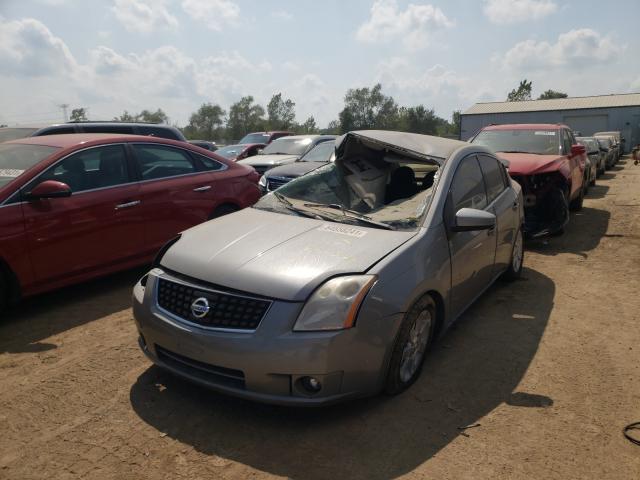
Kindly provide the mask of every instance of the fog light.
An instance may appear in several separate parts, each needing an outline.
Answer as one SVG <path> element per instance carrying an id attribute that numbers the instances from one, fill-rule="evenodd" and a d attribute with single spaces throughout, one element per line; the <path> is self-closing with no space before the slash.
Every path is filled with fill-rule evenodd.
<path id="1" fill-rule="evenodd" d="M 310 376 L 306 376 L 301 378 L 302 387 L 310 393 L 317 393 L 321 390 L 322 386 L 319 380 Z"/>

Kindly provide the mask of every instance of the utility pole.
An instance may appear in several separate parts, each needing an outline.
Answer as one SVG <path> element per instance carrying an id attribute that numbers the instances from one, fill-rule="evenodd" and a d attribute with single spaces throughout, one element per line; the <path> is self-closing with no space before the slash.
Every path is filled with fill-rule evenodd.
<path id="1" fill-rule="evenodd" d="M 66 104 L 61 104 L 57 106 L 63 110 L 64 121 L 65 123 L 68 122 L 68 117 L 67 110 L 69 106 L 69 104 L 64 103 Z"/>

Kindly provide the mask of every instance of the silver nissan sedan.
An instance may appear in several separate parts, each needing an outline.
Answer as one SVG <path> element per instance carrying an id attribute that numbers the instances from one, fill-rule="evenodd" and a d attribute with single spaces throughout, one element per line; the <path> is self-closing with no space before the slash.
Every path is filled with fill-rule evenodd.
<path id="1" fill-rule="evenodd" d="M 259 401 L 287 405 L 322 405 L 383 392 L 397 394 L 412 384 L 419 375 L 428 347 L 499 277 L 514 279 L 521 274 L 523 258 L 523 204 L 520 189 L 494 154 L 482 146 L 436 137 L 388 131 L 355 131 L 336 140 L 336 160 L 266 195 L 255 206 L 188 229 L 161 250 L 152 269 L 134 288 L 133 302 L 141 349 L 155 364 L 190 380 L 224 393 Z"/>

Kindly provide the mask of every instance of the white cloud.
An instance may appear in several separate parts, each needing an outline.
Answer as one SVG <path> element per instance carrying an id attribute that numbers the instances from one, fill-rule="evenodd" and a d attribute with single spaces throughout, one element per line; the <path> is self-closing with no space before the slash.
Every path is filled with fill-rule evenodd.
<path id="1" fill-rule="evenodd" d="M 381 43 L 401 39 L 406 47 L 414 50 L 427 46 L 429 42 L 429 36 L 431 32 L 453 26 L 454 22 L 448 19 L 440 9 L 431 5 L 421 5 L 409 4 L 403 12 L 399 8 L 396 0 L 376 0 L 371 8 L 370 17 L 365 23 L 360 26 L 355 36 L 362 43 Z"/>
<path id="2" fill-rule="evenodd" d="M 484 12 L 491 22 L 498 24 L 511 24 L 540 19 L 557 11 L 557 4 L 552 0 L 486 0 L 484 8 Z"/>
<path id="3" fill-rule="evenodd" d="M 114 0 L 114 4 L 111 10 L 115 16 L 123 25 L 126 29 L 132 32 L 148 33 L 158 30 L 168 30 L 178 28 L 178 20 L 167 9 L 165 0 Z"/>
<path id="4" fill-rule="evenodd" d="M 4 75 L 44 76 L 59 73 L 71 73 L 76 69 L 77 65 L 73 56 L 64 42 L 59 38 L 53 35 L 49 29 L 40 21 L 33 19 L 6 21 L 0 17 L 0 61 Z"/>
<path id="5" fill-rule="evenodd" d="M 237 25 L 240 15 L 240 8 L 233 0 L 182 0 L 181 4 L 184 11 L 195 20 L 203 22 L 209 29 L 219 31 L 226 25 Z"/>
<path id="6" fill-rule="evenodd" d="M 271 13 L 271 17 L 272 17 L 279 20 L 286 21 L 292 21 L 294 18 L 293 14 L 284 10 L 279 10 L 281 11 L 276 11 Z"/>
<path id="7" fill-rule="evenodd" d="M 617 60 L 624 47 L 593 30 L 584 28 L 573 30 L 559 35 L 557 42 L 551 43 L 544 41 L 527 40 L 518 43 L 506 52 L 502 60 L 503 66 L 509 69 L 520 70 L 527 70 L 554 67 L 577 66 L 585 66 L 613 62 Z"/>

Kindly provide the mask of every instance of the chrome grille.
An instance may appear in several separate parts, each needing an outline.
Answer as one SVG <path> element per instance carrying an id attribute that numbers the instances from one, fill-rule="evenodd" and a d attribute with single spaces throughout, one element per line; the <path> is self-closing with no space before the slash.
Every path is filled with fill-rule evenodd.
<path id="1" fill-rule="evenodd" d="M 264 299 L 240 295 L 217 290 L 212 290 L 169 280 L 164 278 L 158 278 L 157 301 L 159 307 L 175 316 L 192 323 L 206 327 L 236 330 L 255 330 L 268 310 L 272 302 Z M 206 299 L 210 309 L 203 316 L 195 316 L 192 310 L 192 303 L 198 299 Z"/>
<path id="2" fill-rule="evenodd" d="M 270 191 L 274 190 L 282 186 L 292 180 L 292 178 L 284 177 L 280 177 L 274 176 L 272 177 L 268 177 L 267 180 L 267 189 Z"/>

